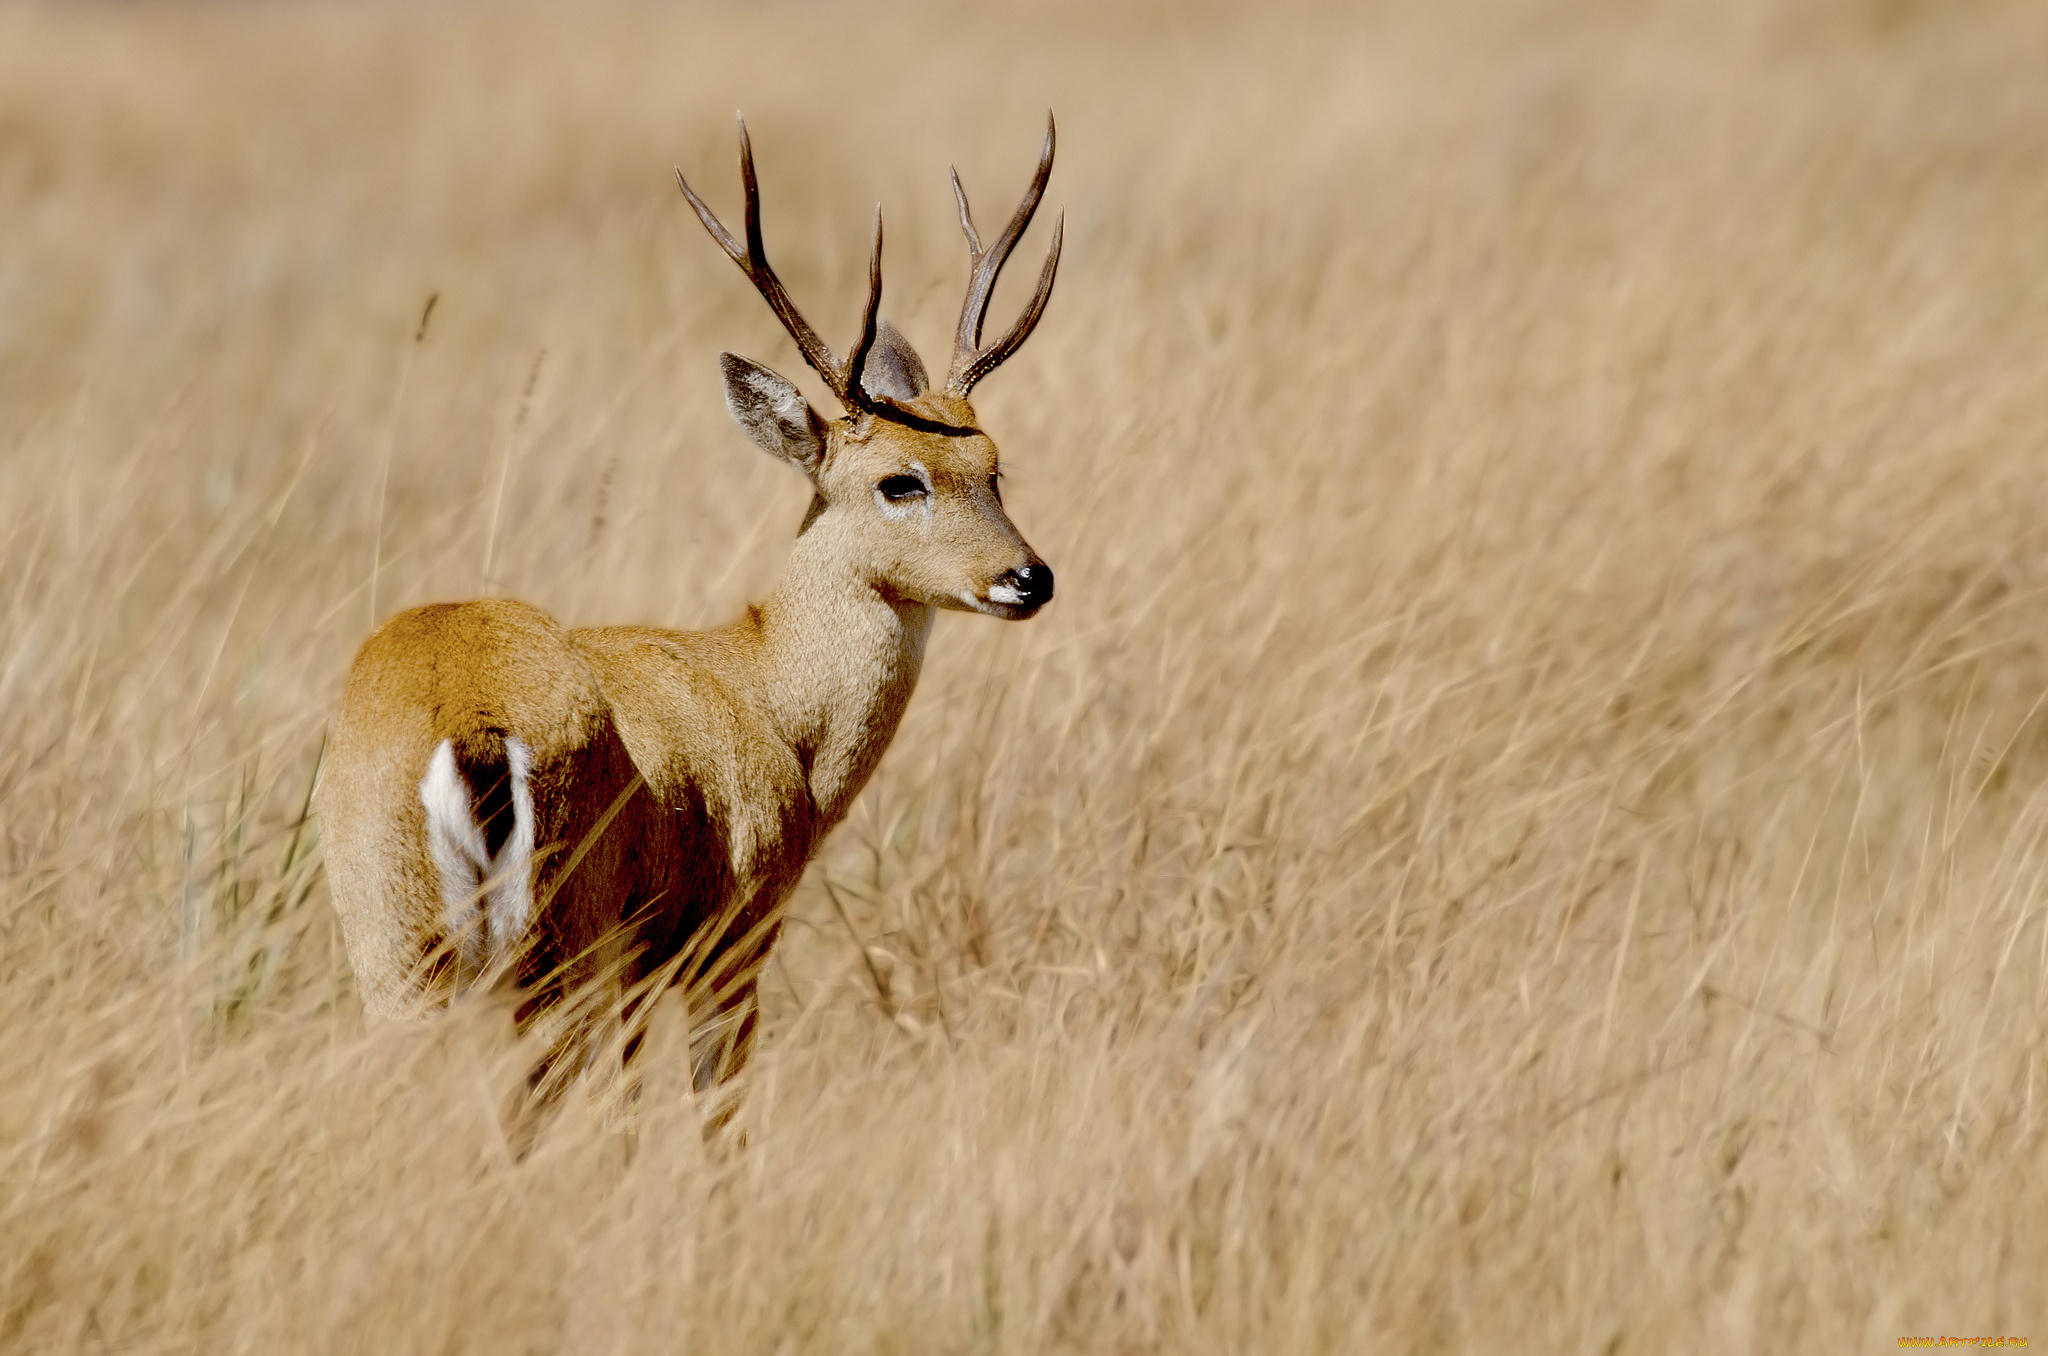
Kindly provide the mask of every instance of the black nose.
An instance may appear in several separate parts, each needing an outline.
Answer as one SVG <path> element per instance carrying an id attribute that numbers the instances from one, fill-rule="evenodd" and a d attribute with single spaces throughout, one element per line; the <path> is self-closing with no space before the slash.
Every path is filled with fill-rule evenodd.
<path id="1" fill-rule="evenodd" d="M 1054 573 L 1044 562 L 1032 562 L 1018 568 L 1006 571 L 1000 582 L 1008 584 L 1017 592 L 1019 605 L 1037 607 L 1049 601 L 1054 595 Z"/>

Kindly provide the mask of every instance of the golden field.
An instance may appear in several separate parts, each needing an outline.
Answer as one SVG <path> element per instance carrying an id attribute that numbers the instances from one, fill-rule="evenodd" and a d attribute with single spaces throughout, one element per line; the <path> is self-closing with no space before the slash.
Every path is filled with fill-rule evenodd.
<path id="1" fill-rule="evenodd" d="M 0 1348 L 10 1352 L 1854 1352 L 1923 1334 L 2042 1336 L 2048 1278 L 2048 10 L 2014 3 L 1486 3 L 1326 7 L 755 4 L 0 6 Z M 1068 210 L 1063 275 L 1037 336 L 977 393 L 1017 523 L 1059 574 L 1058 601 L 1027 625 L 947 616 L 896 747 L 797 895 L 734 1143 L 701 1136 L 675 1022 L 656 1030 L 634 1138 L 594 1086 L 515 1165 L 492 1112 L 518 1062 L 483 1004 L 416 1027 L 365 1023 L 327 901 L 307 798 L 342 672 L 374 619 L 418 601 L 503 592 L 577 623 L 712 624 L 770 585 L 807 493 L 726 418 L 713 358 L 728 347 L 798 374 L 795 348 L 676 195 L 670 166 L 736 215 L 732 110 L 753 129 L 777 266 L 833 342 L 852 333 L 873 202 L 889 212 L 886 310 L 940 366 L 967 268 L 943 171 L 957 162 L 987 228 L 1023 188 L 1048 104 L 1062 133 L 1048 204 Z M 1004 326 L 1036 273 L 1046 212 L 991 313 Z"/>

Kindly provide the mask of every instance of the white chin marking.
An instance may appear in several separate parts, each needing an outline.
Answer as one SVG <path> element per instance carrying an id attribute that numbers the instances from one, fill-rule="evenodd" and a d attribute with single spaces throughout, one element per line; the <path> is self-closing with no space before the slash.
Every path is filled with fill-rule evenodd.
<path id="1" fill-rule="evenodd" d="M 530 749 L 516 738 L 504 741 L 514 816 L 513 828 L 495 856 L 488 852 L 485 835 L 474 811 L 475 792 L 456 763 L 451 740 L 442 740 L 435 750 L 418 790 L 425 813 L 427 849 L 438 880 L 445 924 L 467 978 L 506 953 L 525 931 L 531 917 L 531 865 L 535 832 L 533 802 L 529 785 Z"/>
<path id="2" fill-rule="evenodd" d="M 1021 594 L 1014 586 L 1006 584 L 998 584 L 991 587 L 988 592 L 988 597 L 991 601 L 1001 604 L 1014 606 L 1022 603 L 1023 599 Z"/>

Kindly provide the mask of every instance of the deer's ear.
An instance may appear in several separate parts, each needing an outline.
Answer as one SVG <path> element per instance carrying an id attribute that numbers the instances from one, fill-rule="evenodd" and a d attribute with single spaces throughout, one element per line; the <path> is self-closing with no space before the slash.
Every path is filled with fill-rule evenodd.
<path id="1" fill-rule="evenodd" d="M 794 384 L 771 369 L 728 351 L 720 355 L 727 406 L 738 424 L 759 447 L 814 477 L 822 464 L 826 447 L 825 420 L 812 409 Z"/>
<path id="2" fill-rule="evenodd" d="M 869 394 L 906 402 L 914 400 L 929 388 L 929 377 L 919 356 L 906 338 L 889 321 L 880 321 L 874 343 L 864 363 L 861 384 Z"/>

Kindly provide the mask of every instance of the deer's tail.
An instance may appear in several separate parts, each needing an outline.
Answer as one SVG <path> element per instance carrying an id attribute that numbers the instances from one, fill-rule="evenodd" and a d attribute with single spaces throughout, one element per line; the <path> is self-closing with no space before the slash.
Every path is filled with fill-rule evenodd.
<path id="1" fill-rule="evenodd" d="M 435 748 L 418 789 L 425 811 L 427 848 L 438 877 L 444 924 L 466 978 L 471 978 L 514 951 L 532 920 L 532 865 L 535 837 L 534 808 L 529 783 L 531 756 L 527 745 L 497 728 L 477 728 L 442 740 Z"/>

